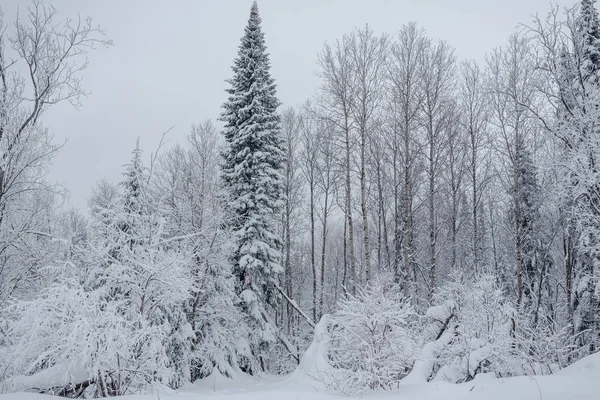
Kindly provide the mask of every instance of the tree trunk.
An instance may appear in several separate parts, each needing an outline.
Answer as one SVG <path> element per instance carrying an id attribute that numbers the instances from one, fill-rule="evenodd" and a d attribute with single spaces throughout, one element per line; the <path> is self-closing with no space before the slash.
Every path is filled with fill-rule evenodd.
<path id="1" fill-rule="evenodd" d="M 324 295 L 325 289 L 324 285 L 325 279 L 325 272 L 326 250 L 327 227 L 328 209 L 329 205 L 328 202 L 329 194 L 327 190 L 325 193 L 323 212 L 322 240 L 321 259 L 321 267 L 320 286 L 319 313 L 319 319 L 323 314 Z M 314 322 L 318 321 L 316 318 Z"/>
<path id="2" fill-rule="evenodd" d="M 475 142 L 476 140 L 473 130 L 470 130 L 471 144 L 471 163 L 472 197 L 472 212 L 473 234 L 473 250 L 474 270 L 476 274 L 479 273 L 480 261 L 479 247 L 480 245 L 479 239 L 478 210 L 478 200 L 477 173 L 477 147 Z"/>
<path id="3" fill-rule="evenodd" d="M 519 177 L 518 170 L 518 166 L 515 165 L 514 178 L 514 189 L 516 198 L 515 205 L 515 230 L 516 236 L 515 241 L 516 249 L 516 266 L 517 288 L 517 304 L 521 306 L 523 295 L 523 235 L 524 233 L 521 228 L 522 224 L 522 213 L 519 199 L 520 195 Z"/>
<path id="4" fill-rule="evenodd" d="M 402 241 L 400 229 L 400 215 L 399 211 L 400 209 L 399 198 L 400 194 L 398 189 L 399 187 L 397 167 L 396 152 L 394 152 L 393 170 L 394 182 L 394 250 L 393 269 L 395 281 L 396 283 L 400 283 L 400 273 L 399 268 L 400 260 L 402 252 L 401 245 Z"/>
<path id="5" fill-rule="evenodd" d="M 410 150 L 410 142 L 408 134 L 405 132 L 404 143 L 404 155 L 405 159 L 404 172 L 403 208 L 403 250 L 404 272 L 404 292 L 407 297 L 411 295 L 411 290 L 410 286 L 412 263 L 412 224 L 413 220 L 412 215 L 412 185 L 410 173 L 410 166 L 407 158 Z"/>
<path id="6" fill-rule="evenodd" d="M 363 224 L 364 258 L 365 256 L 365 269 L 366 281 L 369 282 L 371 275 L 370 244 L 369 243 L 368 218 L 366 184 L 366 159 L 365 161 L 366 153 L 366 130 L 363 126 L 361 137 L 361 164 L 360 175 L 361 197 L 361 208 Z"/>
<path id="7" fill-rule="evenodd" d="M 310 208 L 311 242 L 311 263 L 313 283 L 312 287 L 313 307 L 313 320 L 317 320 L 317 278 L 315 256 L 315 227 L 314 204 L 314 183 L 311 179 L 310 186 Z"/>
<path id="8" fill-rule="evenodd" d="M 348 240 L 350 263 L 351 294 L 355 294 L 355 286 L 357 282 L 356 271 L 356 266 L 354 248 L 354 242 L 353 223 L 352 210 L 351 187 L 350 162 L 351 153 L 350 150 L 351 145 L 350 140 L 350 131 L 346 117 L 345 130 L 345 178 L 346 182 L 345 195 L 345 202 L 348 236 Z"/>
<path id="9" fill-rule="evenodd" d="M 346 292 L 347 288 L 347 280 L 348 268 L 347 241 L 347 215 L 345 215 L 344 220 L 343 243 L 343 259 L 344 267 L 342 281 L 342 286 Z"/>
<path id="10" fill-rule="evenodd" d="M 436 261 L 436 236 L 435 209 L 435 200 L 434 196 L 435 188 L 435 184 L 433 166 L 433 145 L 430 148 L 430 166 L 429 189 L 429 255 L 430 259 L 429 272 L 429 299 L 431 302 L 435 287 Z"/>
<path id="11" fill-rule="evenodd" d="M 286 295 L 293 299 L 292 284 L 291 257 L 291 236 L 290 229 L 291 209 L 288 198 L 286 202 L 285 223 L 284 229 L 285 231 L 285 267 L 284 265 Z M 287 319 L 287 326 L 288 332 L 291 332 L 292 326 L 292 310 L 289 304 L 286 305 Z"/>

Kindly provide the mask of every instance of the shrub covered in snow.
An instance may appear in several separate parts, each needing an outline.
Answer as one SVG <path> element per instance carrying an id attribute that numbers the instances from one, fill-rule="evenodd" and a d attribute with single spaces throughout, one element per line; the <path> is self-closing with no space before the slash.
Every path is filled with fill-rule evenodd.
<path id="1" fill-rule="evenodd" d="M 509 373 L 507 363 L 512 357 L 514 340 L 512 324 L 514 320 L 514 310 L 504 296 L 493 275 L 482 274 L 474 279 L 468 279 L 462 274 L 454 273 L 449 282 L 442 286 L 434 298 L 437 303 L 452 311 L 442 320 L 436 320 L 436 313 L 428 312 L 429 317 L 439 326 L 446 324 L 446 328 L 452 332 L 452 336 L 439 351 L 437 362 L 432 371 L 431 379 L 455 382 L 462 382 L 470 380 L 478 373 L 493 372 L 503 375 Z"/>
<path id="2" fill-rule="evenodd" d="M 57 267 L 48 267 L 43 270 L 53 277 L 53 283 L 32 300 L 15 302 L 8 312 L 12 319 L 8 334 L 12 341 L 9 354 L 14 362 L 11 366 L 16 374 L 31 377 L 44 374 L 36 389 L 55 393 L 81 395 L 86 389 L 100 396 L 123 394 L 138 391 L 156 383 L 171 384 L 177 374 L 169 353 L 174 331 L 174 306 L 182 302 L 186 292 L 173 289 L 183 285 L 183 275 L 178 273 L 177 257 L 165 257 L 136 270 L 123 263 L 104 268 L 98 268 L 93 275 L 71 263 L 65 263 Z M 118 290 L 116 284 L 119 278 Z"/>
<path id="3" fill-rule="evenodd" d="M 328 385 L 347 394 L 354 394 L 366 389 L 390 388 L 406 375 L 414 360 L 416 345 L 413 332 L 413 324 L 416 319 L 415 314 L 407 301 L 401 296 L 399 288 L 394 285 L 386 285 L 377 280 L 364 288 L 359 288 L 356 295 L 347 294 L 345 298 L 339 302 L 337 310 L 331 317 L 330 326 L 329 361 L 335 372 L 327 381 Z"/>

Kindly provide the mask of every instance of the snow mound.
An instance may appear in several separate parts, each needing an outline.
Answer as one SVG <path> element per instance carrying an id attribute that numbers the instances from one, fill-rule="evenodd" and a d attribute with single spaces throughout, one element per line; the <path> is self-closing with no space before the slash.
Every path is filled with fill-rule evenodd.
<path id="1" fill-rule="evenodd" d="M 193 383 L 188 383 L 180 390 L 189 391 L 193 391 L 231 393 L 241 391 L 261 385 L 266 382 L 262 382 L 260 377 L 252 376 L 241 373 L 235 373 L 230 378 L 222 374 L 215 368 L 211 374 L 204 378 L 197 380 Z"/>
<path id="2" fill-rule="evenodd" d="M 335 372 L 327 360 L 327 356 L 329 349 L 329 344 L 330 340 L 329 327 L 331 323 L 331 315 L 325 314 L 315 326 L 313 340 L 303 355 L 298 366 L 284 381 L 288 383 L 295 383 L 303 382 L 308 384 L 313 387 L 316 385 L 323 388 L 323 382 Z"/>
<path id="3" fill-rule="evenodd" d="M 62 387 L 71 383 L 81 382 L 87 379 L 87 372 L 83 366 L 76 365 L 70 366 L 66 366 L 61 363 L 29 376 L 21 375 L 12 377 L 0 382 L 0 392 L 15 392 L 36 389 L 47 389 L 57 387 Z"/>
<path id="4" fill-rule="evenodd" d="M 480 374 L 472 381 L 460 384 L 441 382 L 420 383 L 412 385 L 401 385 L 397 389 L 386 392 L 366 392 L 362 400 L 392 400 L 396 399 L 431 400 L 598 400 L 600 391 L 600 353 L 595 353 L 554 374 L 545 376 L 522 376 L 510 378 L 496 378 L 491 374 Z M 315 339 L 305 354 L 299 367 L 295 372 L 282 379 L 272 377 L 267 379 L 245 378 L 239 376 L 229 379 L 217 373 L 196 384 L 190 384 L 174 393 L 164 395 L 160 394 L 125 396 L 120 400 L 194 400 L 200 399 L 211 400 L 274 400 L 285 399 L 338 400 L 344 399 L 340 394 L 318 389 L 310 382 L 306 380 L 306 374 L 314 374 L 329 368 L 326 357 L 328 330 L 328 316 L 317 325 Z M 30 393 L 0 394 L 0 400 L 51 400 L 52 396 Z"/>
<path id="5" fill-rule="evenodd" d="M 313 375 L 326 372 L 331 372 L 331 368 L 332 368 L 327 360 L 327 356 L 329 349 L 329 340 L 330 342 L 329 328 L 331 317 L 329 314 L 325 314 L 315 327 L 313 340 L 300 361 L 297 371 L 300 371 L 308 375 Z"/>
<path id="6" fill-rule="evenodd" d="M 54 397 L 47 395 L 40 394 L 34 393 L 30 393 L 20 392 L 22 393 L 0 394 L 0 399 L 5 400 L 50 400 L 54 398 Z"/>
<path id="7" fill-rule="evenodd" d="M 443 304 L 431 307 L 427 309 L 426 313 L 426 317 L 432 319 L 436 320 L 440 322 L 444 322 L 454 311 L 457 307 L 454 301 L 448 301 Z"/>
<path id="8" fill-rule="evenodd" d="M 557 372 L 553 375 L 562 375 L 584 377 L 594 378 L 600 380 L 600 351 L 584 358 Z"/>

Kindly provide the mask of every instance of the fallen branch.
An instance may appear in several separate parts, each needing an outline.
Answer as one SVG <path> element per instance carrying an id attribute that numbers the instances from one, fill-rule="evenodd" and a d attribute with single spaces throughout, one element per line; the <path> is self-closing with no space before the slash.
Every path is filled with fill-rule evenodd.
<path id="1" fill-rule="evenodd" d="M 441 337 L 447 329 L 450 322 L 454 316 L 454 312 L 447 317 L 440 330 L 435 340 L 437 340 L 441 338 Z"/>
<path id="2" fill-rule="evenodd" d="M 299 363 L 300 359 L 297 346 L 294 346 L 283 333 L 279 328 L 277 331 L 277 337 L 288 351 L 293 358 Z M 275 325 L 269 316 L 263 310 L 262 314 L 263 318 L 266 322 L 275 326 Z"/>
<path id="3" fill-rule="evenodd" d="M 85 390 L 91 385 L 95 383 L 95 380 L 91 379 L 74 384 L 72 383 L 62 386 L 53 387 L 45 389 L 39 388 L 32 388 L 29 390 L 33 390 L 42 394 L 49 394 L 53 396 L 72 398 L 80 398 Z"/>
<path id="4" fill-rule="evenodd" d="M 280 286 L 276 284 L 274 284 L 277 290 L 281 293 L 284 298 L 299 314 L 308 323 L 310 327 L 314 330 L 315 326 L 315 322 L 313 321 L 301 310 L 296 302 L 288 296 Z"/>
<path id="5" fill-rule="evenodd" d="M 425 344 L 421 350 L 421 354 L 414 363 L 412 371 L 407 376 L 401 380 L 401 384 L 418 384 L 427 382 L 431 379 L 434 367 L 434 364 L 441 350 L 448 345 L 456 333 L 456 325 L 450 324 L 445 324 L 439 335 L 438 339 Z"/>

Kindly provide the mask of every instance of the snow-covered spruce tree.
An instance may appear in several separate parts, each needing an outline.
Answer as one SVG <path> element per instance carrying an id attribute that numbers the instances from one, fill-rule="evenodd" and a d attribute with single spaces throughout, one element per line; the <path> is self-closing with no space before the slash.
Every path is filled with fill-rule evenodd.
<path id="1" fill-rule="evenodd" d="M 283 142 L 280 130 L 280 117 L 276 111 L 280 103 L 276 96 L 276 86 L 270 74 L 270 64 L 256 1 L 252 6 L 248 23 L 232 68 L 234 75 L 229 81 L 230 85 L 228 101 L 224 104 L 221 119 L 225 124 L 224 133 L 227 146 L 223 153 L 222 177 L 229 196 L 227 207 L 228 216 L 237 243 L 232 257 L 233 269 L 236 280 L 236 291 L 240 296 L 249 321 L 254 355 L 260 362 L 260 369 L 265 369 L 263 353 L 276 337 L 276 328 L 268 316 L 266 307 L 275 304 L 277 298 L 274 284 L 282 269 L 280 264 L 281 252 L 281 241 L 275 229 L 282 205 L 283 181 L 282 171 L 284 159 Z M 247 370 L 254 371 L 249 364 Z"/>
<path id="2" fill-rule="evenodd" d="M 139 138 L 136 143 L 136 147 L 132 153 L 132 160 L 126 167 L 126 171 L 124 174 L 125 179 L 120 183 L 123 188 L 124 210 L 127 215 L 128 215 L 132 218 L 141 213 L 142 209 L 141 203 L 142 199 L 142 187 L 145 175 L 145 173 L 141 158 L 142 151 L 139 147 Z M 123 229 L 127 232 L 130 231 L 134 228 L 127 222 Z"/>
<path id="3" fill-rule="evenodd" d="M 578 41 L 579 39 L 582 60 L 581 69 L 583 79 L 588 83 L 596 85 L 600 83 L 600 20 L 595 5 L 596 0 L 581 0 L 580 14 L 577 25 Z"/>
<path id="4" fill-rule="evenodd" d="M 532 306 L 532 297 L 535 290 L 536 278 L 538 274 L 535 255 L 536 251 L 536 242 L 535 237 L 538 232 L 536 225 L 539 221 L 539 199 L 540 193 L 537 182 L 535 167 L 529 150 L 521 138 L 518 138 L 514 146 L 514 166 L 512 184 L 510 192 L 511 200 L 511 211 L 509 217 L 512 226 L 515 231 L 515 245 L 517 249 L 517 302 L 527 308 Z"/>
<path id="5" fill-rule="evenodd" d="M 577 29 L 578 37 L 581 53 L 580 76 L 582 80 L 579 84 L 581 92 L 583 114 L 578 122 L 580 138 L 577 142 L 577 152 L 574 156 L 577 164 L 573 167 L 580 171 L 576 179 L 576 195 L 579 211 L 580 244 L 585 251 L 583 266 L 576 273 L 573 304 L 578 316 L 575 322 L 578 332 L 590 331 L 589 337 L 582 337 L 590 352 L 596 351 L 600 345 L 600 296 L 598 290 L 598 281 L 599 277 L 598 264 L 600 257 L 600 172 L 597 166 L 600 161 L 600 128 L 597 121 L 600 116 L 600 21 L 594 0 L 582 0 Z"/>
<path id="6" fill-rule="evenodd" d="M 121 185 L 122 191 L 121 209 L 115 216 L 118 221 L 113 243 L 107 250 L 117 249 L 115 256 L 107 259 L 105 285 L 111 288 L 109 293 L 116 301 L 125 303 L 122 311 L 128 320 L 132 321 L 141 340 L 135 343 L 130 362 L 139 369 L 153 371 L 145 377 L 136 375 L 134 381 L 141 387 L 156 381 L 176 388 L 189 379 L 188 356 L 192 334 L 182 306 L 195 285 L 188 275 L 189 254 L 170 243 L 166 228 L 167 211 L 161 202 L 154 198 L 148 185 L 148 174 L 142 163 L 139 143 L 132 153 L 131 162 L 127 165 Z"/>

